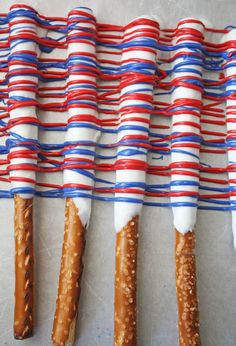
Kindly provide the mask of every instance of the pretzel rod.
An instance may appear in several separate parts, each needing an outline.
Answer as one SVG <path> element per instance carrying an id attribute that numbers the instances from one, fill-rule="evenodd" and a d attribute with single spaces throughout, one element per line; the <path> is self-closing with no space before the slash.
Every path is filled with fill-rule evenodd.
<path id="1" fill-rule="evenodd" d="M 151 17 L 146 16 L 135 20 L 125 28 L 123 39 L 129 47 L 122 50 L 121 69 L 123 73 L 120 84 L 121 91 L 119 115 L 120 119 L 120 125 L 118 129 L 118 141 L 120 145 L 117 152 L 117 159 L 116 182 L 116 189 L 122 188 L 124 192 L 115 194 L 116 198 L 115 209 L 116 249 L 115 281 L 114 346 L 120 346 L 124 345 L 135 346 L 137 338 L 136 333 L 136 282 L 138 239 L 138 221 L 142 208 L 146 178 L 147 150 L 146 143 L 149 143 L 149 131 L 150 113 L 153 108 L 153 87 L 155 82 L 156 62 L 156 45 L 159 35 L 159 27 L 157 22 Z M 132 188 L 140 190 L 141 194 L 132 193 Z M 144 139 L 141 143 L 137 144 L 140 135 Z M 138 116 L 139 122 L 134 120 Z M 138 32 L 138 38 L 134 33 Z M 137 135 L 137 141 L 133 140 Z"/>
<path id="2" fill-rule="evenodd" d="M 231 213 L 232 221 L 233 241 L 235 251 L 236 249 L 236 212 L 235 207 L 236 199 L 236 195 L 234 192 L 236 188 L 236 174 L 235 170 L 236 158 L 236 147 L 235 143 L 236 133 L 236 126 L 235 117 L 236 101 L 234 96 L 235 92 L 235 86 L 233 81 L 235 80 L 236 70 L 235 64 L 236 60 L 234 56 L 234 51 L 233 47 L 231 49 L 231 44 L 229 44 L 230 49 L 229 47 L 226 51 L 224 55 L 225 59 L 224 64 L 224 71 L 226 80 L 225 84 L 226 94 L 226 118 L 227 134 L 226 141 L 227 145 L 228 161 L 228 165 L 227 169 L 228 175 L 228 181 L 230 189 L 230 200 L 232 208 Z M 223 37 L 222 42 L 228 46 L 227 42 L 232 42 L 233 46 L 236 43 L 236 30 L 233 29 Z"/>
<path id="3" fill-rule="evenodd" d="M 200 346 L 199 319 L 196 284 L 196 270 L 194 248 L 195 250 L 195 235 L 193 230 L 196 222 L 197 208 L 197 197 L 199 186 L 199 154 L 201 138 L 200 125 L 200 119 L 202 103 L 201 87 L 196 84 L 202 74 L 202 68 L 200 63 L 202 51 L 198 49 L 199 59 L 192 58 L 196 51 L 192 44 L 191 29 L 198 33 L 199 39 L 199 46 L 203 39 L 204 27 L 202 23 L 190 19 L 186 22 L 182 20 L 178 25 L 173 44 L 177 43 L 181 40 L 184 46 L 176 50 L 174 54 L 180 55 L 173 63 L 175 87 L 171 95 L 173 107 L 172 130 L 171 157 L 172 168 L 171 173 L 171 191 L 180 195 L 178 197 L 172 196 L 171 200 L 174 217 L 174 225 L 176 230 L 176 245 L 175 250 L 176 272 L 176 288 L 178 312 L 179 342 L 179 346 Z M 183 68 L 187 64 L 188 68 Z M 178 111 L 182 108 L 182 113 Z M 184 80 L 186 84 L 182 84 Z"/>
<path id="4" fill-rule="evenodd" d="M 201 346 L 199 326 L 199 316 L 197 294 L 197 284 L 195 256 L 195 231 L 190 231 L 185 234 L 182 234 L 176 230 L 175 256 L 176 270 L 176 284 L 177 300 L 179 319 L 178 317 L 179 337 L 179 344 L 183 346 Z"/>
<path id="5" fill-rule="evenodd" d="M 82 258 L 85 246 L 85 230 L 89 223 L 91 208 L 91 196 L 94 183 L 93 174 L 93 170 L 80 169 L 82 163 L 95 157 L 95 146 L 99 132 L 92 122 L 90 125 L 91 118 L 96 119 L 97 113 L 96 86 L 96 58 L 95 51 L 96 23 L 91 10 L 83 7 L 72 10 L 68 16 L 68 67 L 69 77 L 67 95 L 67 106 L 69 115 L 65 145 L 66 149 L 65 154 L 65 160 L 69 166 L 71 164 L 73 168 L 68 168 L 64 170 L 64 187 L 65 195 L 68 196 L 66 203 L 66 215 L 64 237 L 56 309 L 52 333 L 52 340 L 54 345 L 65 345 L 72 346 L 74 343 L 80 291 L 80 284 L 83 268 Z M 83 188 L 79 188 L 80 185 L 86 187 L 86 195 Z M 85 32 L 87 38 L 83 39 Z M 78 93 L 79 97 L 75 97 Z"/>
<path id="6" fill-rule="evenodd" d="M 14 220 L 15 236 L 15 298 L 14 321 L 14 335 L 16 339 L 25 339 L 33 334 L 34 311 L 33 307 L 34 301 L 34 269 L 33 232 L 33 198 L 35 191 L 35 168 L 37 165 L 38 134 L 36 108 L 36 96 L 38 83 L 37 60 L 37 26 L 33 18 L 26 27 L 22 23 L 35 15 L 34 9 L 23 9 L 19 6 L 13 6 L 10 11 L 9 22 L 10 29 L 9 40 L 10 44 L 9 65 L 9 78 L 8 82 L 9 96 L 9 111 L 11 124 L 10 137 L 7 141 L 10 149 L 8 157 L 10 161 L 9 169 L 12 186 L 11 192 L 14 194 L 15 214 Z M 26 36 L 31 34 L 31 39 L 21 39 Z M 28 170 L 24 169 L 24 165 L 28 165 Z"/>
<path id="7" fill-rule="evenodd" d="M 126 345 L 130 346 L 136 344 L 136 288 L 137 284 L 136 275 L 137 261 L 138 239 L 138 216 L 135 216 L 116 236 L 116 261 L 115 284 L 115 318 L 114 343 L 116 346 L 121 345 Z"/>
<path id="8" fill-rule="evenodd" d="M 14 325 L 14 335 L 16 339 L 23 339 L 31 336 L 33 332 L 33 308 L 34 298 L 33 294 L 34 276 L 33 265 L 34 261 L 33 238 L 33 223 L 32 219 L 33 209 L 33 199 L 26 199 L 22 198 L 18 195 L 14 195 L 15 209 L 15 216 L 14 220 L 15 224 L 15 292 L 16 298 L 15 302 Z"/>
<path id="9" fill-rule="evenodd" d="M 52 341 L 54 345 L 74 345 L 74 338 L 78 304 L 81 287 L 81 277 L 83 269 L 83 263 L 82 258 L 85 246 L 85 229 L 80 220 L 78 214 L 78 210 L 74 203 L 72 198 L 66 198 L 65 215 L 65 228 L 62 252 L 61 263 L 56 311 L 54 320 Z"/>

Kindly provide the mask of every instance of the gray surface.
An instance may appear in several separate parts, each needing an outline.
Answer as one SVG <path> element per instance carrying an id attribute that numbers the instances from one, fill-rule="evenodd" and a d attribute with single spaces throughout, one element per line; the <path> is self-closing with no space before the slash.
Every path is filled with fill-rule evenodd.
<path id="1" fill-rule="evenodd" d="M 55 305 L 56 290 L 64 219 L 64 200 L 36 199 L 35 206 L 36 280 L 37 296 L 37 310 L 35 336 L 27 341 L 14 341 L 12 332 L 13 312 L 14 259 L 13 226 L 13 202 L 8 200 L 0 200 L 0 345 L 26 345 L 45 346 L 50 345 L 50 336 Z M 138 346 L 177 346 L 177 321 L 175 293 L 174 260 L 173 256 L 174 236 L 171 211 L 166 209 L 144 208 L 140 229 L 140 236 L 138 284 L 138 308 L 139 312 L 138 329 L 139 339 Z M 236 346 L 236 305 L 235 301 L 236 277 L 235 254 L 233 248 L 229 213 L 199 212 L 197 228 L 197 247 L 198 287 L 200 303 L 202 346 Z M 77 344 L 81 346 L 112 346 L 113 332 L 113 292 L 114 248 L 115 234 L 113 228 L 113 205 L 99 202 L 93 204 L 92 220 L 87 237 L 83 283 L 78 324 L 79 330 Z M 222 27 L 228 24 L 236 24 L 236 4 L 234 0 L 208 1 L 133 0 L 117 1 L 113 0 L 87 1 L 38 1 L 21 1 L 32 5 L 44 14 L 66 16 L 69 9 L 79 5 L 85 5 L 91 7 L 99 21 L 103 21 L 123 24 L 142 14 L 157 14 L 166 25 L 174 27 L 177 21 L 184 17 L 189 16 L 207 20 L 213 26 Z M 18 1 L 1 1 L 0 12 L 7 11 L 10 5 Z"/>

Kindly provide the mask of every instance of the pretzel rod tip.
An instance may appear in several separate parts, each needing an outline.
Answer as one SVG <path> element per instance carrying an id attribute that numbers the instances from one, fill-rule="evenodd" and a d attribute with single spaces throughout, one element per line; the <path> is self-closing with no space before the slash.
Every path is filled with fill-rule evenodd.
<path id="1" fill-rule="evenodd" d="M 61 263 L 58 292 L 56 306 L 52 335 L 53 346 L 73 346 L 74 344 L 77 314 L 78 304 L 80 293 L 80 282 L 83 269 L 83 263 L 82 258 L 85 246 L 85 229 L 80 220 L 77 207 L 74 203 L 72 198 L 66 198 L 65 215 L 65 227 Z"/>
<path id="2" fill-rule="evenodd" d="M 33 240 L 33 199 L 26 199 L 22 198 L 18 195 L 15 195 L 14 199 L 15 207 L 15 215 L 14 219 L 15 231 L 15 297 L 14 324 L 14 335 L 15 339 L 24 339 L 33 335 L 33 312 L 34 296 L 33 298 L 34 280 L 33 265 L 34 261 Z"/>
<path id="3" fill-rule="evenodd" d="M 179 343 L 180 346 L 200 346 L 201 344 L 199 326 L 199 317 L 197 293 L 197 285 L 195 255 L 195 231 L 188 231 L 185 235 L 176 230 L 175 258 L 176 264 L 176 287 L 178 310 Z"/>
<path id="4" fill-rule="evenodd" d="M 115 283 L 115 312 L 114 321 L 115 325 L 114 336 L 114 346 L 120 346 L 126 345 L 129 346 L 136 346 L 136 274 L 137 260 L 138 238 L 138 216 L 136 216 L 119 232 L 117 233 L 116 240 L 116 260 Z"/>

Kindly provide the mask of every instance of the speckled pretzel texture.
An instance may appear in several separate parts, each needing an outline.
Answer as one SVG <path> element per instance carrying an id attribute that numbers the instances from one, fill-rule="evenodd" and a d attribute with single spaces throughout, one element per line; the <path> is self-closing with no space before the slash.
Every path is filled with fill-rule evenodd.
<path id="1" fill-rule="evenodd" d="M 176 286 L 178 310 L 179 341 L 180 346 L 201 346 L 199 327 L 199 317 L 197 293 L 197 288 L 196 281 L 197 283 L 195 256 L 195 231 L 190 231 L 185 234 L 182 234 L 176 230 L 175 258 L 176 264 Z"/>
<path id="2" fill-rule="evenodd" d="M 136 296 L 137 274 L 136 275 L 137 263 L 138 237 L 138 216 L 132 219 L 121 231 L 117 233 L 116 240 L 116 260 L 115 283 L 115 314 L 114 318 L 115 322 L 114 339 L 114 346 L 120 346 L 124 345 L 131 346 L 136 346 Z"/>
<path id="3" fill-rule="evenodd" d="M 14 222 L 15 228 L 15 297 L 14 327 L 14 335 L 16 339 L 24 339 L 31 336 L 33 333 L 33 324 L 34 284 L 34 272 L 33 267 L 34 261 L 33 238 L 33 199 L 25 199 L 16 194 L 14 198 L 15 212 Z"/>
<path id="4" fill-rule="evenodd" d="M 83 267 L 83 263 L 82 258 L 85 246 L 85 229 L 82 224 L 78 215 L 78 210 L 71 198 L 66 198 L 65 215 L 65 226 L 61 262 L 57 301 L 56 304 L 56 310 L 52 334 L 53 345 L 58 346 L 73 345 L 73 331 L 75 327 L 78 305 L 81 287 L 80 284 Z"/>

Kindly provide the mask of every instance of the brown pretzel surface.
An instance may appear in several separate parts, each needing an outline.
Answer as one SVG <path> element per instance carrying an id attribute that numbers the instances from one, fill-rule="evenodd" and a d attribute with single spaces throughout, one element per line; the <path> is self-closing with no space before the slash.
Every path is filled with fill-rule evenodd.
<path id="1" fill-rule="evenodd" d="M 65 223 L 64 236 L 61 260 L 61 264 L 57 300 L 52 335 L 53 346 L 70 346 L 74 344 L 75 331 L 79 298 L 81 287 L 81 279 L 83 268 L 83 263 L 82 258 L 85 246 L 85 229 L 81 222 L 78 214 L 78 210 L 74 203 L 72 198 L 67 198 L 65 208 Z"/>
<path id="2" fill-rule="evenodd" d="M 117 346 L 136 346 L 136 284 L 137 276 L 136 272 L 137 268 L 138 233 L 138 215 L 131 220 L 128 223 L 116 236 L 116 258 L 115 281 L 115 296 L 114 337 L 114 345 Z"/>
<path id="3" fill-rule="evenodd" d="M 24 339 L 30 337 L 33 333 L 33 316 L 34 294 L 34 260 L 33 237 L 33 199 L 25 199 L 15 194 L 14 201 L 15 212 L 14 219 L 15 253 L 15 298 L 14 321 L 14 337 L 17 339 Z"/>
<path id="4" fill-rule="evenodd" d="M 181 346 L 201 346 L 199 327 L 199 317 L 197 293 L 197 280 L 196 273 L 195 250 L 195 231 L 190 231 L 185 234 L 182 234 L 176 230 L 175 256 L 176 270 L 176 287 L 178 311 L 179 344 Z"/>

